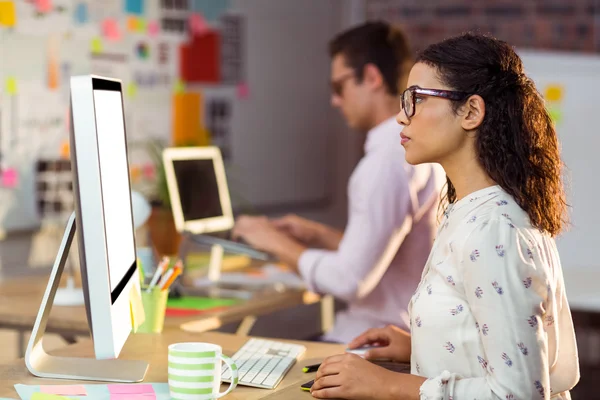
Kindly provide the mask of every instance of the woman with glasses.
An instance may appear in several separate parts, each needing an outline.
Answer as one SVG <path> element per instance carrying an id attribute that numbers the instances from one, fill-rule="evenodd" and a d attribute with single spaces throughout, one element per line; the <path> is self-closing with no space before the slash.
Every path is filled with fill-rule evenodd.
<path id="1" fill-rule="evenodd" d="M 447 190 L 444 214 L 420 283 L 409 304 L 411 334 L 392 327 L 367 331 L 350 343 L 351 349 L 371 344 L 380 346 L 366 354 L 366 358 L 384 358 L 411 363 L 411 376 L 385 370 L 353 354 L 330 357 L 320 367 L 312 391 L 313 397 L 355 399 L 570 399 L 569 391 L 579 380 L 578 359 L 573 325 L 565 291 L 560 261 L 554 239 L 565 226 L 566 203 L 561 176 L 562 167 L 557 136 L 542 99 L 531 80 L 524 74 L 521 59 L 507 43 L 482 35 L 465 34 L 430 46 L 421 53 L 409 76 L 407 89 L 401 96 L 402 109 L 396 118 L 403 127 L 401 138 L 409 164 L 440 163 L 447 173 Z"/>

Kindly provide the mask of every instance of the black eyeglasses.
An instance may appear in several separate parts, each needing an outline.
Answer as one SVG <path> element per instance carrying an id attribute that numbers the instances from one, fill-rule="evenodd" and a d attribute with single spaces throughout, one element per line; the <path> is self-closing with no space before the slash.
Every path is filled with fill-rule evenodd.
<path id="1" fill-rule="evenodd" d="M 469 93 L 458 91 L 435 89 L 431 89 L 421 88 L 417 86 L 411 86 L 402 93 L 401 100 L 401 107 L 404 111 L 407 118 L 409 121 L 414 116 L 416 108 L 416 103 L 417 95 L 422 95 L 445 98 L 451 100 L 463 100 L 470 95 Z"/>
<path id="2" fill-rule="evenodd" d="M 345 82 L 350 78 L 352 78 L 355 76 L 354 72 L 348 72 L 340 77 L 340 78 L 331 81 L 331 89 L 333 93 L 337 96 L 342 96 Z"/>

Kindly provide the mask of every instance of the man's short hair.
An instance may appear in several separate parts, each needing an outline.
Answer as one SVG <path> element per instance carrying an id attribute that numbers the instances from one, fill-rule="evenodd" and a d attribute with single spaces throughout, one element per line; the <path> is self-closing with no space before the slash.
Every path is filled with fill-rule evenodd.
<path id="1" fill-rule="evenodd" d="M 407 38 L 401 29 L 384 22 L 374 21 L 365 23 L 342 32 L 333 38 L 329 44 L 329 53 L 332 58 L 342 54 L 347 65 L 354 70 L 357 79 L 360 83 L 363 78 L 364 67 L 368 64 L 373 64 L 379 69 L 388 91 L 391 95 L 399 95 L 409 69 L 413 59 Z"/>

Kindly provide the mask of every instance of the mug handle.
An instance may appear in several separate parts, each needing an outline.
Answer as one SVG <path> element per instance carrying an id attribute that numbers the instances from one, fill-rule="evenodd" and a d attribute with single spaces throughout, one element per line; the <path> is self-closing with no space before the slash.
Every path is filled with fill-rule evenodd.
<path id="1" fill-rule="evenodd" d="M 222 361 L 228 366 L 231 372 L 231 382 L 229 388 L 224 392 L 219 392 L 215 398 L 218 399 L 230 393 L 234 389 L 235 389 L 238 383 L 238 370 L 237 366 L 233 360 L 229 357 L 221 353 L 220 357 L 221 357 Z"/>

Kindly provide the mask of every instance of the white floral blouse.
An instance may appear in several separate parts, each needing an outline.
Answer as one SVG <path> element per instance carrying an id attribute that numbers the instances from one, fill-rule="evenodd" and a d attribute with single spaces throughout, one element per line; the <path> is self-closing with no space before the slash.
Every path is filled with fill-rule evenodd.
<path id="1" fill-rule="evenodd" d="M 513 198 L 497 185 L 475 192 L 450 206 L 441 222 L 435 242 L 418 287 L 409 305 L 412 341 L 412 373 L 429 379 L 421 386 L 421 399 L 466 400 L 507 399 L 570 399 L 569 391 L 580 379 L 574 330 L 565 291 L 561 266 L 555 242 L 550 236 L 531 226 L 527 215 L 516 203 Z"/>

